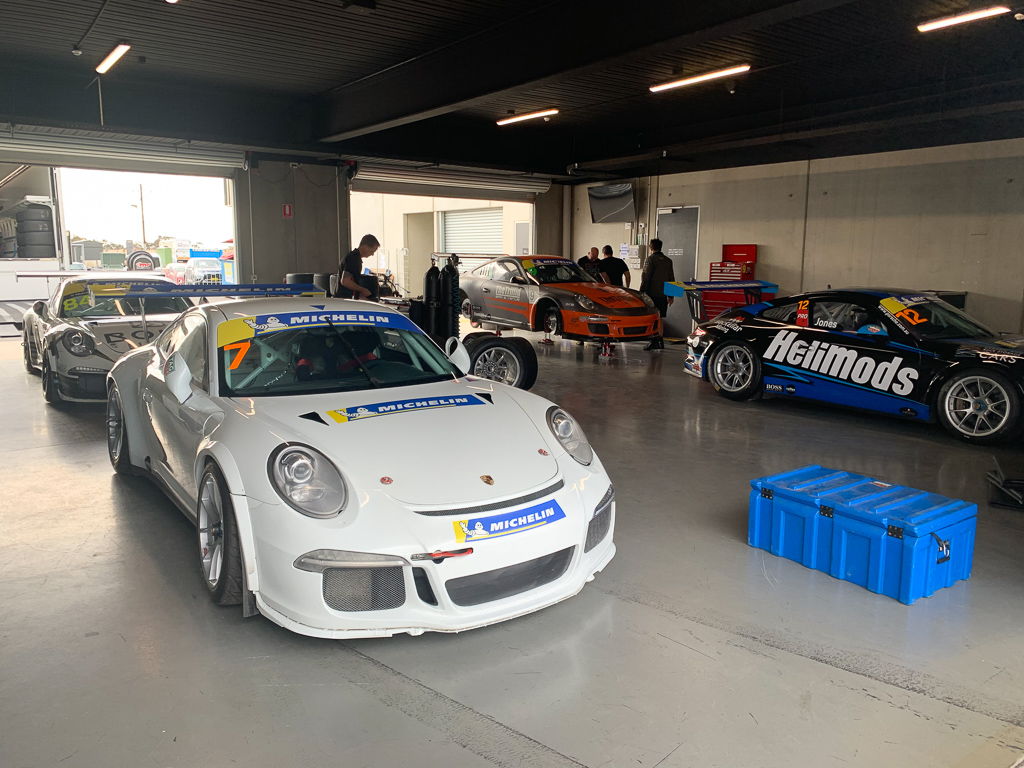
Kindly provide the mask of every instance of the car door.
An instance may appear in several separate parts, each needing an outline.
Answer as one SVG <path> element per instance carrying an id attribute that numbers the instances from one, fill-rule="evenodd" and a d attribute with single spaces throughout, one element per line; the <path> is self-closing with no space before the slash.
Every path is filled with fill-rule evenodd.
<path id="1" fill-rule="evenodd" d="M 893 414 L 919 415 L 920 409 L 913 399 L 920 376 L 920 358 L 915 346 L 891 344 L 890 333 L 894 331 L 877 307 L 868 301 L 854 297 L 825 295 L 798 299 L 794 311 L 785 318 L 786 326 L 769 338 L 764 354 L 766 391 L 802 397 Z"/>
<path id="2" fill-rule="evenodd" d="M 219 411 L 210 395 L 209 345 L 206 319 L 198 311 L 181 317 L 157 346 L 157 352 L 147 370 L 142 398 L 149 417 L 156 449 L 153 453 L 153 468 L 190 509 L 196 498 L 195 460 L 208 420 Z M 182 363 L 191 374 L 186 397 L 182 402 L 173 390 L 169 378 Z"/>
<path id="3" fill-rule="evenodd" d="M 492 319 L 500 321 L 505 324 L 517 327 L 525 327 L 529 313 L 529 306 L 526 293 L 527 278 L 518 262 L 512 259 L 506 259 L 497 261 L 490 287 L 491 292 L 488 299 L 491 308 L 490 313 Z"/>

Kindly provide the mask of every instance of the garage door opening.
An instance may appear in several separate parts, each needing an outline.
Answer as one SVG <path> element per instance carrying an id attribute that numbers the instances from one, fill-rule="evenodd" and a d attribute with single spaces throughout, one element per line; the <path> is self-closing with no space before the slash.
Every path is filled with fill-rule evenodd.
<path id="1" fill-rule="evenodd" d="M 422 277 L 431 264 L 431 257 L 458 253 L 464 268 L 498 255 L 535 252 L 534 202 L 441 197 L 353 191 L 351 195 L 351 236 L 354 244 L 366 233 L 374 234 L 382 244 L 375 257 L 364 264 L 365 269 L 389 271 L 403 293 L 415 295 L 422 291 Z"/>
<path id="2" fill-rule="evenodd" d="M 19 319 L 26 305 L 47 295 L 48 279 L 15 278 L 17 273 L 80 270 L 128 271 L 139 269 L 162 272 L 177 282 L 238 282 L 235 266 L 233 180 L 220 177 L 100 170 L 0 162 L 0 313 Z"/>

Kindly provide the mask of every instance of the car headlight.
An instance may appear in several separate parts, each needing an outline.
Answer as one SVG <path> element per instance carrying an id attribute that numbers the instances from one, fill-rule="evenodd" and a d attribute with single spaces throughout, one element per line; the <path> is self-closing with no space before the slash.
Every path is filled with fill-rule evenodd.
<path id="1" fill-rule="evenodd" d="M 344 480 L 339 471 L 329 459 L 311 447 L 299 444 L 285 443 L 274 450 L 269 459 L 269 473 L 272 484 L 284 501 L 297 511 L 310 517 L 325 518 L 336 516 L 344 509 L 347 501 L 347 492 Z"/>
<path id="2" fill-rule="evenodd" d="M 72 329 L 65 332 L 62 336 L 61 340 L 64 347 L 72 354 L 76 356 L 83 357 L 91 355 L 95 349 L 95 344 L 93 338 L 88 334 L 80 330 Z"/>
<path id="3" fill-rule="evenodd" d="M 575 299 L 576 303 L 583 309 L 587 311 L 594 311 L 598 309 L 596 303 L 587 297 L 582 295 L 576 294 Z"/>
<path id="4" fill-rule="evenodd" d="M 584 465 L 589 465 L 593 459 L 593 451 L 585 435 L 577 422 L 566 412 L 557 406 L 553 406 L 548 409 L 546 416 L 549 428 L 558 441 L 574 460 Z"/>

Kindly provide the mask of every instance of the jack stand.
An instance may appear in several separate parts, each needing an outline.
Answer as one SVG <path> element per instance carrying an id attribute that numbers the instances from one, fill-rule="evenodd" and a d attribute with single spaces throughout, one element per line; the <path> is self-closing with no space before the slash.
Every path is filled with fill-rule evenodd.
<path id="1" fill-rule="evenodd" d="M 602 342 L 602 350 L 600 354 L 601 357 L 609 357 L 614 356 L 614 348 L 611 343 L 606 341 L 607 342 Z"/>
<path id="2" fill-rule="evenodd" d="M 500 337 L 502 336 L 502 332 L 500 328 L 494 331 L 494 335 L 498 337 Z"/>
<path id="3" fill-rule="evenodd" d="M 549 332 L 545 330 L 544 336 L 538 343 L 542 345 L 553 345 L 554 343 L 550 336 Z"/>

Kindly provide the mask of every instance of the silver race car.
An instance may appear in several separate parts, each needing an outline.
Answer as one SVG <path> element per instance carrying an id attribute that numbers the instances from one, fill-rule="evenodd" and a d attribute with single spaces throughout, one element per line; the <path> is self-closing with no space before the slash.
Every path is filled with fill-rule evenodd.
<path id="1" fill-rule="evenodd" d="M 106 401 L 106 374 L 121 355 L 147 343 L 192 303 L 187 298 L 179 297 L 145 299 L 145 317 L 141 316 L 143 301 L 137 298 L 127 299 L 117 295 L 128 284 L 148 283 L 172 285 L 171 281 L 157 275 L 114 273 L 89 273 L 66 277 L 60 281 L 48 300 L 37 301 L 23 318 L 23 341 L 25 368 L 31 373 L 41 373 L 43 394 L 49 403 Z"/>

